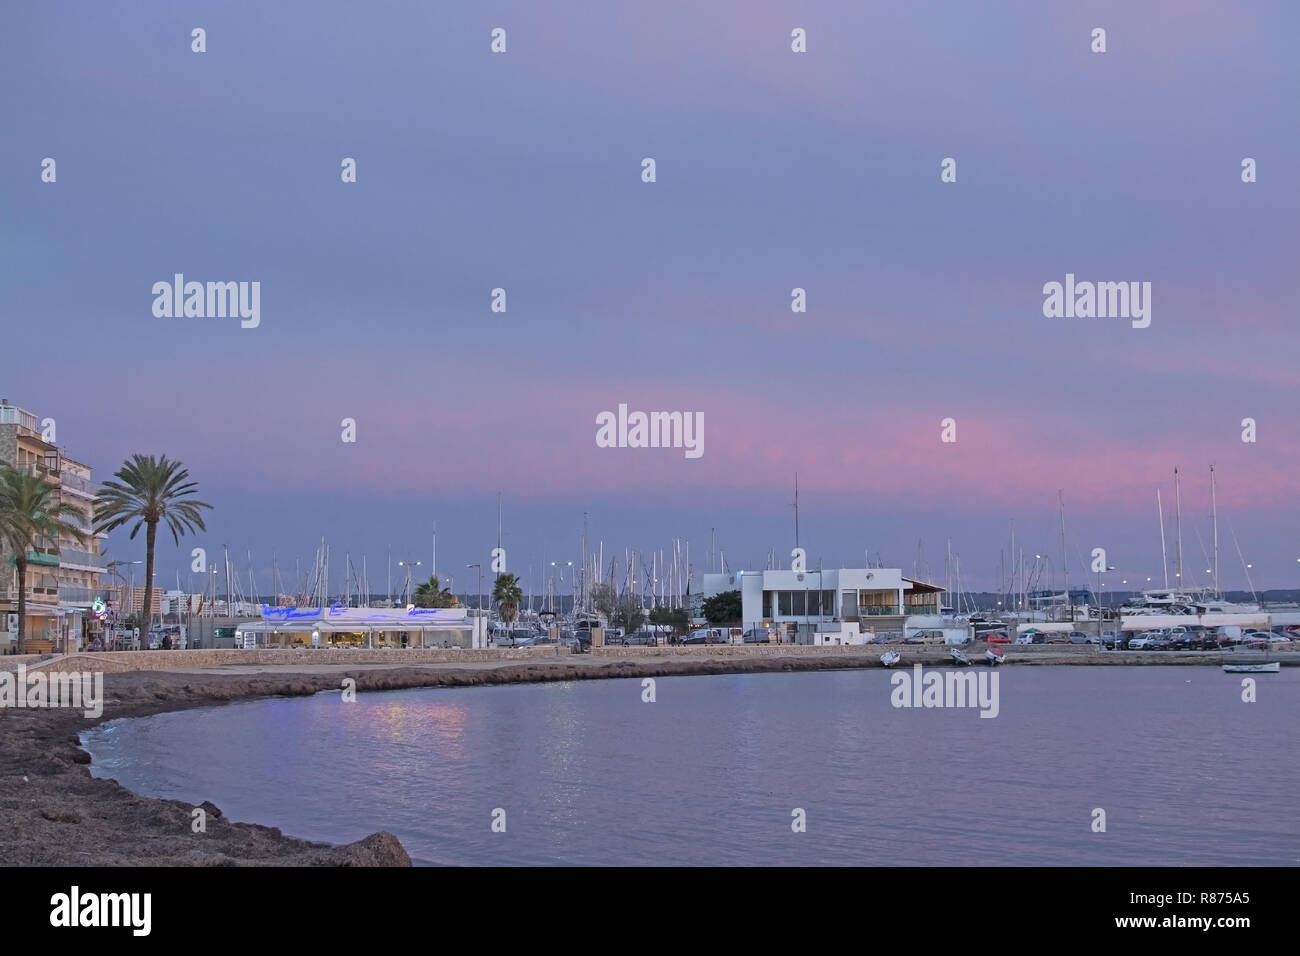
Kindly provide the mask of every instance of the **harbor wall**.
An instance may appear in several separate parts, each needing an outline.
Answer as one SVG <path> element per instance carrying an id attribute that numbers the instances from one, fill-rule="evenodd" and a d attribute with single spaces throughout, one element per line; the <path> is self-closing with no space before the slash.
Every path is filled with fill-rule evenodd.
<path id="1" fill-rule="evenodd" d="M 42 664 L 31 655 L 0 658 L 0 669 L 15 670 L 18 663 L 26 663 L 28 670 L 104 672 L 147 671 L 170 671 L 234 665 L 273 666 L 393 664 L 406 665 L 548 659 L 572 655 L 568 647 L 545 646 L 539 647 L 478 649 L 383 649 L 302 648 L 220 649 L 101 652 L 75 654 L 49 658 Z"/>

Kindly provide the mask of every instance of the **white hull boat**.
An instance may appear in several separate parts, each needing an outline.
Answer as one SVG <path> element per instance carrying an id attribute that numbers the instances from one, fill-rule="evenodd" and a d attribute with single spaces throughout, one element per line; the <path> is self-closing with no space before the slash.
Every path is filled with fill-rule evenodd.
<path id="1" fill-rule="evenodd" d="M 1280 672 L 1280 662 L 1270 662 L 1268 663 L 1240 664 L 1226 664 L 1222 665 L 1224 673 L 1276 673 Z"/>
<path id="2" fill-rule="evenodd" d="M 1004 662 L 1004 652 L 999 648 L 991 648 L 986 649 L 985 656 L 987 663 L 991 666 L 999 665 Z"/>
<path id="3" fill-rule="evenodd" d="M 887 668 L 892 667 L 901 661 L 901 654 L 896 651 L 887 651 L 881 655 L 880 659 L 881 665 Z"/>
<path id="4" fill-rule="evenodd" d="M 971 662 L 966 654 L 959 649 L 953 648 L 950 652 L 950 656 L 953 662 L 960 666 L 969 666 Z"/>

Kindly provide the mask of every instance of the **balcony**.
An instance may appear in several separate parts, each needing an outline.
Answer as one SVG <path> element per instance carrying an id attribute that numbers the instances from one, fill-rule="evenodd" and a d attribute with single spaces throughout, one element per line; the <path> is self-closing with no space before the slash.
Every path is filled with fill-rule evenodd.
<path id="1" fill-rule="evenodd" d="M 24 409 L 11 405 L 5 404 L 0 406 L 0 424 L 14 424 L 29 430 L 36 430 L 40 426 L 37 416 Z"/>
<path id="2" fill-rule="evenodd" d="M 883 605 L 861 606 L 858 607 L 858 617 L 877 616 L 897 616 L 901 614 L 898 605 Z"/>
<path id="3" fill-rule="evenodd" d="M 59 592 L 58 587 L 36 586 L 28 586 L 27 591 L 27 603 L 32 604 L 42 604 L 47 605 L 57 603 Z M 16 604 L 18 600 L 18 590 L 16 586 L 0 586 L 0 601 L 7 601 Z"/>
<path id="4" fill-rule="evenodd" d="M 109 592 L 105 589 L 99 588 L 68 586 L 62 586 L 57 590 L 60 603 L 90 605 L 96 598 L 106 598 Z"/>
<path id="5" fill-rule="evenodd" d="M 62 488 L 87 497 L 93 497 L 98 494 L 99 486 L 95 483 L 65 470 L 61 474 Z"/>
<path id="6" fill-rule="evenodd" d="M 910 603 L 906 605 L 906 613 L 910 615 L 940 615 L 940 606 L 936 603 L 924 603 L 912 604 Z"/>
<path id="7" fill-rule="evenodd" d="M 70 547 L 60 547 L 59 556 L 59 566 L 76 566 L 84 568 L 90 568 L 100 572 L 107 571 L 107 561 L 100 555 Z"/>
<path id="8" fill-rule="evenodd" d="M 26 553 L 26 561 L 29 566 L 58 567 L 60 560 L 58 552 L 45 549 L 29 549 Z M 8 562 L 12 565 L 16 565 L 16 560 L 11 556 Z"/>

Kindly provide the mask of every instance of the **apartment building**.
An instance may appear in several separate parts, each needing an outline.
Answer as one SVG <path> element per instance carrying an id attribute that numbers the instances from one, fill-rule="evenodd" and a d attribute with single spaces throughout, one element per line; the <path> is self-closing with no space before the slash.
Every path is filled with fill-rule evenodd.
<path id="1" fill-rule="evenodd" d="M 26 600 L 26 634 L 35 649 L 70 650 L 87 640 L 97 628 L 92 609 L 93 601 L 102 593 L 100 576 L 107 569 L 100 552 L 104 536 L 91 533 L 93 500 L 96 492 L 89 466 L 64 455 L 54 440 L 53 422 L 0 398 L 0 464 L 12 465 L 39 477 L 51 487 L 50 501 L 67 505 L 66 520 L 79 527 L 85 535 L 84 541 L 62 534 L 57 541 L 39 537 L 27 551 Z M 0 647 L 6 648 L 16 639 L 18 599 L 16 559 L 0 541 Z"/>

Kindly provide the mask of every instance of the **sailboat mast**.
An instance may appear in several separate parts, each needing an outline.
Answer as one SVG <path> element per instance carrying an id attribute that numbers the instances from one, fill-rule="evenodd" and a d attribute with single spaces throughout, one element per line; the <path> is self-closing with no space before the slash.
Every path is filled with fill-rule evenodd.
<path id="1" fill-rule="evenodd" d="M 1183 557 L 1181 531 L 1181 498 L 1179 468 L 1175 467 L 1174 473 L 1175 483 L 1176 505 L 1176 590 L 1180 593 L 1184 590 L 1183 567 Z"/>
<path id="2" fill-rule="evenodd" d="M 1062 554 L 1063 587 L 1066 602 L 1070 610 L 1070 621 L 1074 622 L 1074 609 L 1068 586 L 1068 559 L 1066 549 L 1066 540 L 1064 516 L 1063 491 L 1058 489 L 1058 495 L 1060 515 L 1060 530 Z"/>
<path id="3" fill-rule="evenodd" d="M 1210 465 L 1210 478 L 1212 505 L 1213 537 L 1213 583 L 1215 598 L 1221 599 L 1219 576 L 1219 548 L 1217 518 L 1217 501 L 1214 466 Z"/>
<path id="4" fill-rule="evenodd" d="M 799 548 L 799 525 L 798 502 L 798 494 L 797 473 L 796 471 L 794 486 L 794 503 L 795 525 L 795 548 Z"/>
<path id="5" fill-rule="evenodd" d="M 1019 567 L 1015 542 L 1014 518 L 1011 522 L 1011 536 L 1010 555 L 1012 567 L 1011 601 L 1013 606 L 1018 610 L 1018 587 Z"/>
<path id="6" fill-rule="evenodd" d="M 1163 524 L 1163 513 L 1160 488 L 1157 488 L 1158 517 L 1159 517 L 1162 552 L 1162 565 L 1164 580 L 1164 585 L 1167 590 L 1169 586 L 1168 579 L 1168 569 L 1167 550 L 1164 525 Z"/>

